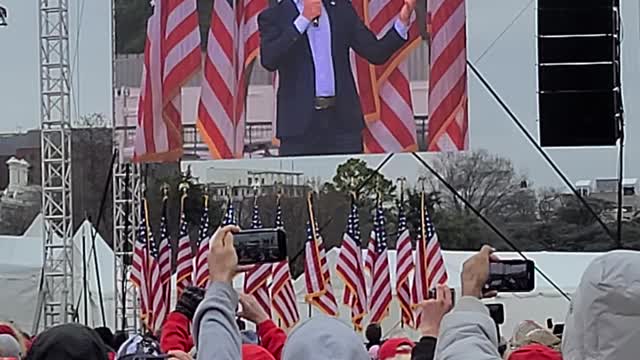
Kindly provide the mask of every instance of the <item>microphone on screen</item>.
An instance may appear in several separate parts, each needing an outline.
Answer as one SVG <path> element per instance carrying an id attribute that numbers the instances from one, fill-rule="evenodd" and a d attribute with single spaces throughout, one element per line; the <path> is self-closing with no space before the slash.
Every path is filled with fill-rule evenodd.
<path id="1" fill-rule="evenodd" d="M 312 21 L 314 27 L 318 27 L 319 25 L 319 16 L 315 18 Z"/>

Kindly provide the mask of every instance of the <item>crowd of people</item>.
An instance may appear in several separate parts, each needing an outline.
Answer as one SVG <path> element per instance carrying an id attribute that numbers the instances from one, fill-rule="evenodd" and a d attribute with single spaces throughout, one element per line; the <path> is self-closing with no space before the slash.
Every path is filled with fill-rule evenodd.
<path id="1" fill-rule="evenodd" d="M 231 283 L 237 273 L 247 269 L 238 266 L 232 234 L 240 229 L 233 225 L 218 229 L 212 237 L 208 262 L 211 284 L 207 290 L 191 287 L 182 294 L 159 334 L 128 336 L 121 333 L 114 335 L 107 328 L 93 329 L 77 324 L 66 324 L 49 329 L 32 338 L 9 324 L 0 324 L 0 359 L 53 360 L 141 360 L 145 359 L 206 360 L 303 360 L 404 360 L 499 360 L 629 360 L 638 358 L 640 351 L 640 251 L 615 251 L 599 257 L 588 266 L 573 296 L 563 334 L 555 334 L 545 327 L 532 321 L 523 322 L 508 341 L 501 338 L 497 326 L 481 299 L 495 294 L 483 292 L 489 275 L 489 263 L 494 257 L 493 250 L 487 245 L 464 263 L 462 273 L 462 296 L 454 306 L 449 289 L 443 285 L 436 287 L 436 298 L 424 302 L 420 308 L 422 320 L 418 330 L 422 337 L 416 342 L 405 336 L 393 336 L 383 341 L 381 326 L 372 323 L 365 331 L 366 340 L 349 326 L 334 318 L 323 316 L 316 316 L 300 324 L 288 334 L 274 323 L 252 296 L 237 293 Z M 246 330 L 244 321 L 254 322 L 256 331 Z"/>

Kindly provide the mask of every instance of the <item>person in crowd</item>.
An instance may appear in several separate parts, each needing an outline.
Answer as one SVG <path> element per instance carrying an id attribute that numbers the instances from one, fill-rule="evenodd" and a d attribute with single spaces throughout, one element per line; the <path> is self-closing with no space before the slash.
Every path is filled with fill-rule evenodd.
<path id="1" fill-rule="evenodd" d="M 373 323 L 369 324 L 365 330 L 365 336 L 367 340 L 366 346 L 367 350 L 371 349 L 374 345 L 379 347 L 382 343 L 382 329 L 380 325 L 381 324 Z"/>
<path id="2" fill-rule="evenodd" d="M 17 339 L 9 334 L 0 334 L 0 358 L 7 358 L 21 360 L 24 354 L 22 349 Z"/>
<path id="3" fill-rule="evenodd" d="M 379 355 L 380 345 L 373 345 L 368 349 L 369 355 L 371 360 L 377 360 L 379 359 Z"/>
<path id="4" fill-rule="evenodd" d="M 436 298 L 427 300 L 419 305 L 419 310 L 422 315 L 418 329 L 420 333 L 420 340 L 413 349 L 412 354 L 412 360 L 432 360 L 434 358 L 438 335 L 440 331 L 440 326 L 443 318 L 452 308 L 453 301 L 450 289 L 445 285 L 436 285 Z"/>
<path id="5" fill-rule="evenodd" d="M 28 349 L 29 349 L 30 343 L 21 331 L 14 326 L 13 324 L 9 323 L 0 323 L 0 335 L 6 335 L 11 338 L 15 340 L 18 344 L 19 348 L 19 352 L 23 355 L 27 353 Z M 11 339 L 7 338 L 5 341 L 12 343 Z"/>
<path id="6" fill-rule="evenodd" d="M 410 339 L 406 338 L 391 338 L 384 342 L 380 347 L 378 354 L 378 360 L 412 360 L 412 351 L 415 345 Z"/>
<path id="7" fill-rule="evenodd" d="M 182 351 L 188 353 L 193 349 L 194 343 L 189 329 L 195 312 L 198 306 L 204 297 L 204 289 L 197 287 L 187 287 L 178 300 L 174 311 L 170 313 L 162 328 L 160 341 L 161 349 L 166 352 L 173 351 Z"/>
<path id="8" fill-rule="evenodd" d="M 634 360 L 640 358 L 640 251 L 614 251 L 594 259 L 586 269 L 572 298 L 572 304 L 566 319 L 562 342 L 563 360 Z"/>
<path id="9" fill-rule="evenodd" d="M 280 141 L 279 155 L 285 156 L 345 154 L 362 153 L 362 130 L 365 124 L 351 66 L 350 55 L 351 49 L 371 63 L 380 65 L 384 63 L 406 43 L 412 14 L 416 5 L 416 0 L 405 0 L 396 19 L 389 18 L 394 24 L 380 40 L 363 22 L 354 9 L 349 0 L 332 0 L 328 2 L 320 0 L 282 0 L 275 5 L 262 12 L 258 18 L 260 37 L 260 57 L 263 67 L 270 71 L 277 71 L 280 77 L 277 98 L 277 136 Z"/>
<path id="10" fill-rule="evenodd" d="M 115 332 L 114 337 L 113 343 L 111 345 L 112 349 L 117 350 L 121 347 L 123 343 L 127 341 L 129 337 L 126 331 L 120 330 L 119 330 Z"/>
<path id="11" fill-rule="evenodd" d="M 557 353 L 560 349 L 561 339 L 554 335 L 553 332 L 534 321 L 530 320 L 527 320 L 520 323 L 514 331 L 514 333 L 508 343 L 507 358 L 510 353 L 513 353 L 519 349 L 533 345 L 541 345 L 555 351 Z M 526 354 L 533 353 L 530 348 L 525 351 Z M 535 347 L 533 350 L 538 351 Z"/>
<path id="12" fill-rule="evenodd" d="M 233 233 L 240 230 L 235 226 L 227 226 L 217 230 L 211 241 L 208 261 L 211 284 L 195 314 L 193 326 L 193 332 L 199 359 L 214 360 L 234 360 L 242 358 L 240 333 L 235 320 L 235 310 L 240 299 L 232 286 L 232 281 L 237 272 L 248 269 L 239 268 L 237 264 L 238 259 L 233 244 Z M 369 356 L 364 345 L 357 334 L 346 325 L 336 319 L 323 316 L 317 316 L 305 322 L 292 331 L 283 348 L 281 359 L 286 360 L 297 360 L 301 359 L 318 360 L 334 359 L 339 360 L 368 360 Z M 258 322 L 265 319 L 246 313 L 252 307 L 250 301 L 243 297 L 243 302 L 250 306 L 242 311 L 245 316 Z"/>
<path id="13" fill-rule="evenodd" d="M 520 347 L 509 354 L 507 357 L 508 360 L 562 360 L 562 356 L 560 352 L 549 347 L 541 344 L 532 344 Z"/>
<path id="14" fill-rule="evenodd" d="M 436 360 L 466 360 L 470 359 L 479 360 L 501 360 L 498 350 L 498 337 L 495 324 L 491 317 L 487 308 L 480 300 L 484 296 L 489 296 L 495 294 L 485 294 L 483 290 L 489 276 L 489 266 L 490 260 L 495 259 L 492 247 L 484 246 L 479 252 L 470 258 L 464 263 L 461 277 L 462 283 L 462 296 L 451 312 L 444 316 L 441 324 L 436 347 Z"/>
<path id="15" fill-rule="evenodd" d="M 28 360 L 109 360 L 108 354 L 109 350 L 95 330 L 79 324 L 71 323 L 51 328 L 37 335 L 25 359 Z"/>
<path id="16" fill-rule="evenodd" d="M 274 323 L 252 295 L 240 294 L 239 301 L 242 306 L 242 310 L 239 314 L 241 317 L 256 324 L 257 333 L 260 347 L 263 348 L 277 360 L 282 359 L 282 351 L 287 338 L 286 333 Z M 253 359 L 257 357 L 250 357 L 244 356 L 247 346 L 243 346 L 243 359 Z M 260 350 L 256 350 L 257 354 L 264 353 Z"/>

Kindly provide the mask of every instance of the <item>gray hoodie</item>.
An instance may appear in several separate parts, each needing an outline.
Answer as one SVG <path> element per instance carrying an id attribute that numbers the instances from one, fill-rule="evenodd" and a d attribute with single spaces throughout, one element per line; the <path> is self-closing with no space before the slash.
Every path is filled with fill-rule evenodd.
<path id="1" fill-rule="evenodd" d="M 303 323 L 290 334 L 283 350 L 282 360 L 369 360 L 370 358 L 362 340 L 350 327 L 336 319 L 325 316 L 316 316 Z"/>
<path id="2" fill-rule="evenodd" d="M 572 304 L 566 321 L 562 349 L 564 360 L 633 360 L 640 359 L 640 252 L 628 251 L 614 251 L 595 259 L 587 268 L 573 297 Z"/>

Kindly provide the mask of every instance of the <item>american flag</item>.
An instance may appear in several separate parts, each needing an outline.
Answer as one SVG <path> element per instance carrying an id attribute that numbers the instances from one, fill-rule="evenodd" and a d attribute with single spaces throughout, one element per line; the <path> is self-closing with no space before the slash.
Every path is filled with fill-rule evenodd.
<path id="1" fill-rule="evenodd" d="M 150 306 L 150 291 L 147 280 L 149 270 L 149 246 L 148 231 L 146 217 L 146 206 L 142 206 L 141 220 L 137 230 L 137 234 L 132 259 L 132 267 L 130 275 L 130 279 L 138 291 L 140 306 L 140 316 L 147 328 L 150 328 L 149 324 Z"/>
<path id="2" fill-rule="evenodd" d="M 367 303 L 366 284 L 363 270 L 358 208 L 354 198 L 352 200 L 351 211 L 348 217 L 347 225 L 347 229 L 344 234 L 341 248 L 337 263 L 337 273 L 341 278 L 345 285 L 343 303 L 351 308 L 352 322 L 358 331 L 362 331 L 362 322 L 367 310 Z"/>
<path id="3" fill-rule="evenodd" d="M 196 286 L 204 288 L 208 287 L 209 274 L 208 265 L 209 243 L 209 223 L 208 200 L 208 196 L 204 195 L 204 206 L 199 228 L 198 233 L 198 242 L 197 251 L 195 259 L 195 270 L 194 279 Z"/>
<path id="4" fill-rule="evenodd" d="M 409 34 L 407 44 L 390 59 L 386 64 L 378 66 L 367 64 L 365 59 L 355 58 L 354 66 L 360 98 L 367 125 L 363 133 L 365 151 L 369 153 L 378 153 L 412 151 L 417 151 L 417 139 L 409 81 L 407 60 L 408 56 L 420 43 L 419 30 L 415 21 L 409 28 Z M 398 13 L 404 2 L 403 0 L 359 0 L 353 2 L 354 8 L 371 30 L 379 36 L 383 35 L 394 26 Z"/>
<path id="5" fill-rule="evenodd" d="M 305 262 L 304 266 L 305 274 L 305 281 L 307 292 L 306 301 L 314 305 L 327 315 L 336 316 L 338 312 L 337 304 L 330 281 L 330 274 L 326 260 L 324 247 L 321 239 L 315 231 L 310 222 L 307 222 L 307 240 L 305 244 Z"/>
<path id="6" fill-rule="evenodd" d="M 271 317 L 271 301 L 269 292 L 268 281 L 269 277 L 271 277 L 272 268 L 272 264 L 261 264 L 256 266 L 246 273 L 244 279 L 244 292 L 255 297 L 256 300 L 267 314 Z M 254 202 L 251 227 L 253 229 L 257 229 L 262 228 L 262 223 L 260 219 L 259 209 L 256 202 Z"/>
<path id="7" fill-rule="evenodd" d="M 177 280 L 177 288 L 178 298 L 186 288 L 193 284 L 192 273 L 193 275 L 193 256 L 188 229 L 188 224 L 184 210 L 184 202 L 187 196 L 183 194 L 181 201 L 181 212 L 179 232 L 178 243 L 178 251 L 176 264 Z"/>
<path id="8" fill-rule="evenodd" d="M 428 10 L 430 14 L 431 34 L 429 89 L 429 99 L 428 103 L 429 111 L 428 134 L 427 142 L 429 151 L 449 151 L 464 150 L 468 148 L 468 111 L 466 57 L 466 13 L 464 0 L 430 0 L 428 4 Z"/>
<path id="9" fill-rule="evenodd" d="M 369 236 L 367 250 L 364 262 L 364 266 L 366 270 L 371 276 L 373 271 L 374 261 L 376 254 L 376 231 L 375 226 L 371 231 Z"/>
<path id="10" fill-rule="evenodd" d="M 258 14 L 268 6 L 268 0 L 214 0 L 211 25 L 208 37 L 208 45 L 204 68 L 204 77 L 201 88 L 201 95 L 198 111 L 198 128 L 203 138 L 208 145 L 212 156 L 217 159 L 224 159 L 242 157 L 244 148 L 244 134 L 245 128 L 244 119 L 247 88 L 252 64 L 259 54 L 259 35 L 257 23 Z"/>
<path id="11" fill-rule="evenodd" d="M 153 321 L 148 323 L 152 326 L 151 330 L 154 332 L 161 328 L 169 312 L 169 307 L 165 295 L 164 285 L 162 284 L 160 264 L 159 263 L 159 251 L 157 246 L 151 235 L 150 236 L 149 267 L 150 273 L 147 279 L 150 289 L 152 309 L 151 310 Z"/>
<path id="12" fill-rule="evenodd" d="M 375 237 L 375 249 L 372 272 L 372 282 L 371 289 L 369 293 L 369 301 L 370 323 L 381 323 L 384 318 L 388 315 L 390 305 L 392 298 L 392 294 L 389 265 L 387 253 L 387 245 L 385 223 L 384 213 L 380 201 L 377 206 L 374 223 Z"/>
<path id="13" fill-rule="evenodd" d="M 436 231 L 426 208 L 425 199 L 425 194 L 421 193 L 421 223 L 418 232 L 418 236 L 416 244 L 416 258 L 413 287 L 412 292 L 412 302 L 414 307 L 428 299 L 428 290 L 439 284 L 446 284 L 448 277 Z M 421 321 L 421 314 L 417 314 L 416 319 L 416 326 L 419 326 Z"/>
<path id="14" fill-rule="evenodd" d="M 400 204 L 398 234 L 399 234 L 396 246 L 397 253 L 396 266 L 396 290 L 398 301 L 400 305 L 403 323 L 409 326 L 413 326 L 413 313 L 411 305 L 411 295 L 409 277 L 414 268 L 413 255 L 411 237 L 407 225 L 407 221 L 402 204 Z"/>
<path id="15" fill-rule="evenodd" d="M 163 200 L 161 221 L 160 226 L 160 239 L 158 260 L 160 272 L 160 279 L 161 281 L 167 308 L 170 308 L 171 294 L 172 259 L 172 251 L 169 237 L 167 221 L 167 199 L 166 196 Z"/>
<path id="16" fill-rule="evenodd" d="M 273 309 L 281 321 L 285 329 L 292 328 L 300 319 L 296 300 L 296 296 L 291 277 L 288 260 L 284 260 L 274 265 L 273 276 L 273 281 L 271 286 L 272 302 Z M 282 218 L 282 210 L 279 197 L 278 199 L 275 222 L 275 228 L 284 229 L 284 224 Z"/>
<path id="17" fill-rule="evenodd" d="M 156 161 L 176 161 L 182 156 L 181 88 L 200 68 L 201 63 L 200 46 L 200 38 L 196 0 L 156 0 L 153 13 L 147 24 L 141 92 L 139 100 L 137 126 L 134 145 L 134 160 L 147 162 Z"/>

